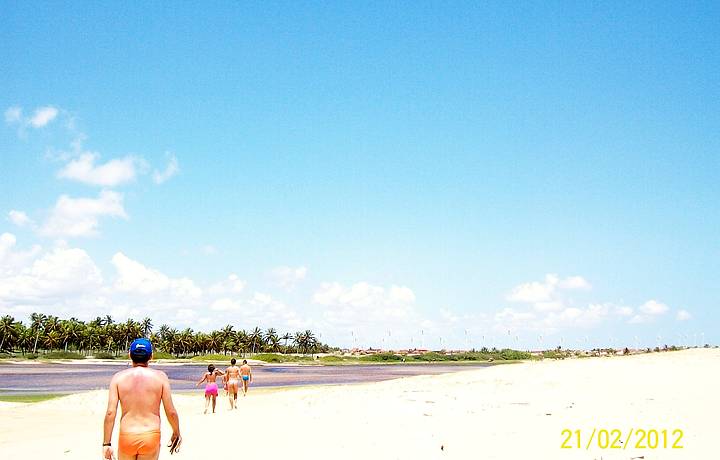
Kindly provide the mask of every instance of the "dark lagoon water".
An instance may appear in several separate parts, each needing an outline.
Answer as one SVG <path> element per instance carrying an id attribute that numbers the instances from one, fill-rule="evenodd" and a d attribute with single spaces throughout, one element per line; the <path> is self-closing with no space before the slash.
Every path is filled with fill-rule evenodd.
<path id="1" fill-rule="evenodd" d="M 373 382 L 418 375 L 431 375 L 487 367 L 487 364 L 457 365 L 431 364 L 398 364 L 394 365 L 300 366 L 288 366 L 278 365 L 253 367 L 253 387 L 266 387 Z M 109 382 L 114 373 L 127 367 L 127 363 L 111 364 L 0 364 L 0 394 L 43 393 L 69 393 L 108 388 Z M 207 364 L 159 365 L 150 365 L 167 373 L 174 391 L 192 390 L 207 368 Z"/>

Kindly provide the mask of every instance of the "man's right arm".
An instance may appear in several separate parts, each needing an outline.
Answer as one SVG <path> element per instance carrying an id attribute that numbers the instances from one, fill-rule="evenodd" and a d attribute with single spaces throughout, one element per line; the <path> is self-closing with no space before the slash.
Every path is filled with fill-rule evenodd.
<path id="1" fill-rule="evenodd" d="M 112 378 L 110 384 L 108 402 L 107 408 L 104 420 L 103 445 L 103 456 L 107 459 L 115 459 L 112 447 L 110 445 L 115 422 L 119 397 L 117 375 Z"/>
<path id="2" fill-rule="evenodd" d="M 167 419 L 173 430 L 170 442 L 171 454 L 175 452 L 180 447 L 181 441 L 179 422 L 179 416 L 172 400 L 172 398 L 169 380 L 166 375 L 164 375 L 162 391 L 162 400 L 164 409 Z"/>

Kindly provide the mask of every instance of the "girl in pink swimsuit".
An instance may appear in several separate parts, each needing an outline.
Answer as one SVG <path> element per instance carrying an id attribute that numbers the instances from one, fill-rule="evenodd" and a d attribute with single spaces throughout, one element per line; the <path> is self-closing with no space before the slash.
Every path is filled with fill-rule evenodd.
<path id="1" fill-rule="evenodd" d="M 212 412 L 215 413 L 216 401 L 218 394 L 218 386 L 216 382 L 217 377 L 225 374 L 222 371 L 215 369 L 214 365 L 210 364 L 207 371 L 196 385 L 197 387 L 204 382 L 206 382 L 205 393 L 205 414 L 207 413 L 210 402 L 212 402 Z"/>

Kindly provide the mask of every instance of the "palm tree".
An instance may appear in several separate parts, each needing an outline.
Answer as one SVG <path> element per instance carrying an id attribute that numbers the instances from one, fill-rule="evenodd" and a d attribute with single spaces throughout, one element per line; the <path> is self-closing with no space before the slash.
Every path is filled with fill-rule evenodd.
<path id="1" fill-rule="evenodd" d="M 15 324 L 15 318 L 9 315 L 7 315 L 0 318 L 0 351 L 2 351 L 5 343 L 10 341 L 16 337 L 17 331 Z"/>
<path id="2" fill-rule="evenodd" d="M 48 315 L 45 322 L 44 327 L 44 331 L 47 333 L 51 332 L 56 331 L 59 329 L 60 325 L 60 319 L 56 316 L 52 315 Z"/>
<path id="3" fill-rule="evenodd" d="M 252 332 L 248 335 L 248 338 L 252 347 L 252 353 L 254 354 L 256 349 L 256 345 L 261 344 L 262 342 L 262 332 L 260 328 L 259 327 L 255 327 Z"/>
<path id="4" fill-rule="evenodd" d="M 233 336 L 234 335 L 233 326 L 228 324 L 220 331 L 222 335 L 223 341 L 223 353 L 227 355 L 228 348 L 226 344 L 228 343 Z"/>
<path id="5" fill-rule="evenodd" d="M 56 330 L 52 330 L 45 336 L 44 343 L 47 349 L 51 351 L 60 344 L 61 340 L 60 333 Z"/>
<path id="6" fill-rule="evenodd" d="M 212 331 L 209 335 L 208 342 L 208 346 L 211 351 L 216 353 L 222 348 L 223 340 L 223 335 L 221 331 Z"/>
<path id="7" fill-rule="evenodd" d="M 315 352 L 319 342 L 317 338 L 311 330 L 306 330 L 304 334 L 307 345 L 309 348 L 311 352 Z"/>
<path id="8" fill-rule="evenodd" d="M 146 317 L 142 320 L 141 324 L 142 336 L 148 338 L 152 330 L 153 325 L 151 319 Z"/>
<path id="9" fill-rule="evenodd" d="M 36 335 L 35 337 L 35 341 L 33 349 L 33 354 L 37 353 L 37 344 L 39 339 L 41 328 L 44 333 L 45 323 L 47 318 L 44 314 L 40 313 L 32 313 L 30 317 L 31 321 L 31 330 L 35 331 Z"/>
<path id="10" fill-rule="evenodd" d="M 16 327 L 18 331 L 17 337 L 17 344 L 20 348 L 23 354 L 23 355 L 31 348 L 33 341 L 33 336 L 32 331 L 24 326 L 21 322 L 17 322 Z"/>
<path id="11" fill-rule="evenodd" d="M 302 348 L 303 340 L 303 334 L 300 332 L 295 332 L 292 339 L 293 340 L 293 344 L 299 353 Z"/>
<path id="12" fill-rule="evenodd" d="M 269 348 L 273 351 L 275 351 L 271 349 L 276 348 L 278 340 L 278 336 L 276 330 L 273 328 L 268 328 L 265 333 L 263 339 L 265 346 Z"/>
<path id="13" fill-rule="evenodd" d="M 281 338 L 281 339 L 285 341 L 285 342 L 284 346 L 287 351 L 287 341 L 293 338 L 291 334 L 286 332 Z"/>
<path id="14" fill-rule="evenodd" d="M 243 352 L 242 353 L 244 357 L 248 346 L 250 342 L 248 333 L 244 330 L 239 330 L 235 335 L 236 350 Z"/>

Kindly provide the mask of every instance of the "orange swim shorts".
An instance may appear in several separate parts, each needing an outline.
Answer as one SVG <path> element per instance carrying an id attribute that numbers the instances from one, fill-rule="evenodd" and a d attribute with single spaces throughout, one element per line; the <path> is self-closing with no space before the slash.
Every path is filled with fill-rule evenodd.
<path id="1" fill-rule="evenodd" d="M 160 448 L 160 430 L 154 430 L 150 431 L 142 432 L 133 433 L 135 432 L 126 433 L 121 431 L 119 434 L 118 446 L 118 450 L 124 454 L 133 456 L 138 455 L 148 455 L 157 452 Z"/>

